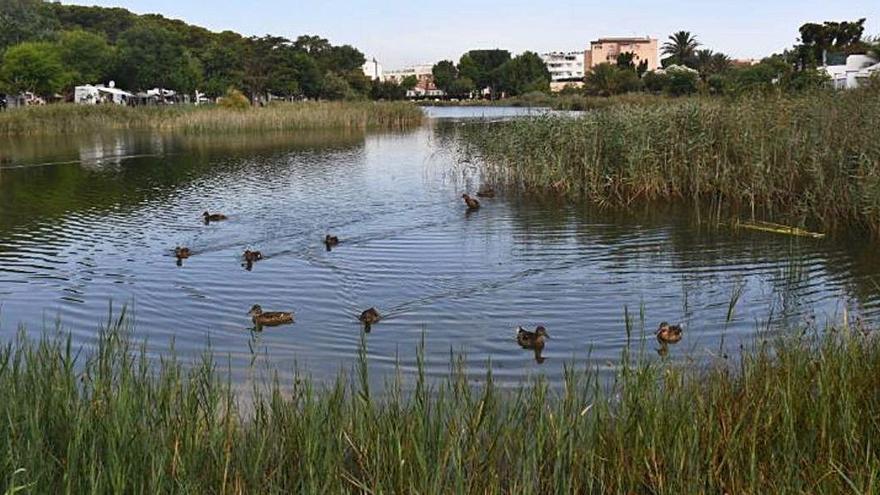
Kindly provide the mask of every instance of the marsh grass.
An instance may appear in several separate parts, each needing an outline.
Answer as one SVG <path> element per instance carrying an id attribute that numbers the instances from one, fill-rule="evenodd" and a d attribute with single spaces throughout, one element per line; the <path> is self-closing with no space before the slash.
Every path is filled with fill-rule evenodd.
<path id="1" fill-rule="evenodd" d="M 236 109 L 219 106 L 195 106 L 127 107 L 112 105 L 93 106 L 62 104 L 23 108 L 0 112 L 0 135 L 16 136 L 27 135 L 84 133 L 112 129 L 132 129 L 171 130 L 190 133 L 257 131 L 283 131 L 309 129 L 367 129 L 371 128 L 396 130 L 414 127 L 421 123 L 422 111 L 414 105 L 403 102 L 300 102 L 274 104 L 261 108 Z"/>
<path id="2" fill-rule="evenodd" d="M 694 205 L 702 220 L 718 222 L 734 217 L 811 227 L 827 232 L 848 229 L 880 235 L 880 91 L 876 88 L 844 92 L 822 91 L 793 95 L 750 95 L 733 99 L 696 97 L 647 102 L 623 103 L 591 111 L 578 118 L 550 115 L 496 123 L 465 126 L 462 133 L 464 151 L 481 159 L 487 179 L 527 190 L 547 190 L 604 206 L 629 207 L 638 204 L 675 202 Z"/>
<path id="3" fill-rule="evenodd" d="M 880 435 L 880 339 L 844 328 L 804 332 L 778 341 L 758 343 L 735 359 L 700 368 L 684 367 L 644 355 L 646 347 L 627 322 L 628 347 L 612 382 L 598 380 L 596 370 L 567 368 L 558 388 L 538 379 L 510 392 L 494 387 L 491 372 L 477 380 L 465 375 L 464 359 L 453 359 L 449 379 L 435 385 L 426 381 L 422 351 L 418 355 L 418 371 L 408 384 L 396 374 L 380 396 L 368 387 L 366 340 L 352 374 L 342 373 L 333 385 L 320 387 L 299 378 L 286 393 L 276 379 L 246 399 L 237 397 L 212 355 L 185 366 L 172 354 L 155 361 L 129 339 L 125 315 L 105 324 L 94 347 L 80 350 L 58 335 L 31 340 L 23 333 L 0 350 L 0 492 L 45 493 L 393 493 L 875 493 L 880 485 L 880 460 L 876 443 Z"/>

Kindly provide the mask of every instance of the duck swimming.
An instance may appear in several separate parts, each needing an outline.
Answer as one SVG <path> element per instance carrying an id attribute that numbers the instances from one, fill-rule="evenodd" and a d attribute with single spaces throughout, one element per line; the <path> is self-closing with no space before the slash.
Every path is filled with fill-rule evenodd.
<path id="1" fill-rule="evenodd" d="M 678 343 L 682 338 L 683 328 L 679 325 L 671 325 L 666 322 L 662 322 L 655 333 L 658 341 L 663 345 Z"/>
<path id="2" fill-rule="evenodd" d="M 177 260 L 177 265 L 182 267 L 182 259 L 188 259 L 192 254 L 190 249 L 186 247 L 181 247 L 179 246 L 174 249 L 174 254 Z"/>
<path id="3" fill-rule="evenodd" d="M 324 243 L 328 250 L 329 250 L 333 247 L 337 246 L 340 242 L 338 237 L 327 234 L 324 239 Z"/>
<path id="4" fill-rule="evenodd" d="M 265 326 L 276 326 L 291 323 L 294 321 L 294 316 L 292 312 L 264 312 L 259 304 L 255 304 L 247 314 L 252 317 L 253 324 L 258 330 Z"/>
<path id="5" fill-rule="evenodd" d="M 363 311 L 359 317 L 359 321 L 363 323 L 365 332 L 369 333 L 371 330 L 371 326 L 379 321 L 380 321 L 381 317 L 378 311 L 373 307 Z"/>
<path id="6" fill-rule="evenodd" d="M 203 216 L 205 224 L 207 224 L 213 221 L 219 221 L 226 220 L 229 218 L 225 215 L 220 213 L 216 213 L 212 214 L 207 211 L 203 212 Z"/>
<path id="7" fill-rule="evenodd" d="M 518 328 L 517 333 L 517 341 L 520 346 L 527 349 L 532 349 L 539 351 L 543 349 L 545 342 L 549 337 L 549 335 L 544 326 L 537 326 L 535 332 L 528 331 L 521 327 Z"/>
<path id="8" fill-rule="evenodd" d="M 248 263 L 252 263 L 263 259 L 263 254 L 259 251 L 244 250 L 243 257 L 244 261 Z"/>
<path id="9" fill-rule="evenodd" d="M 467 206 L 468 210 L 475 210 L 480 208 L 480 202 L 466 193 L 462 195 L 464 201 Z"/>

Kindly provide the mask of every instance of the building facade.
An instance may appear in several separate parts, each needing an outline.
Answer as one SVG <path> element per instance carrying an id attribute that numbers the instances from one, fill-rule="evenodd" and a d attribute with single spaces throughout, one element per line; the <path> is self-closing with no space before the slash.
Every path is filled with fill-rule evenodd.
<path id="1" fill-rule="evenodd" d="M 362 69 L 366 77 L 370 78 L 371 80 L 375 80 L 384 81 L 385 77 L 382 66 L 375 58 L 373 58 L 368 60 L 363 64 Z"/>
<path id="2" fill-rule="evenodd" d="M 849 55 L 846 59 L 846 63 L 841 65 L 827 65 L 821 68 L 827 74 L 831 80 L 833 87 L 837 89 L 852 89 L 857 88 L 867 83 L 870 79 L 876 75 L 880 75 L 880 63 L 873 57 L 866 55 L 857 55 Z"/>
<path id="3" fill-rule="evenodd" d="M 445 96 L 444 92 L 438 89 L 434 83 L 433 68 L 433 64 L 423 64 L 399 70 L 389 71 L 385 72 L 385 80 L 400 84 L 409 76 L 415 77 L 416 81 L 416 86 L 411 90 L 407 90 L 407 97 L 412 98 L 435 98 Z"/>
<path id="4" fill-rule="evenodd" d="M 551 83 L 560 82 L 575 82 L 584 80 L 585 52 L 552 52 L 539 55 L 546 65 L 551 77 Z"/>
<path id="5" fill-rule="evenodd" d="M 644 61 L 647 61 L 647 68 L 650 72 L 659 68 L 659 45 L 657 39 L 648 37 L 612 37 L 608 38 L 601 38 L 590 43 L 590 50 L 586 52 L 585 65 L 587 70 L 603 63 L 616 63 L 618 55 L 629 52 L 634 54 L 634 62 L 637 66 Z"/>

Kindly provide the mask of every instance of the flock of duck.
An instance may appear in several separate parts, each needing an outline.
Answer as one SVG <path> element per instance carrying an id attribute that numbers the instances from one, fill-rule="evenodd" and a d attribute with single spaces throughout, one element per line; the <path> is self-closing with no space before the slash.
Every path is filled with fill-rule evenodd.
<path id="1" fill-rule="evenodd" d="M 520 347 L 534 351 L 536 362 L 541 363 L 545 362 L 542 353 L 549 335 L 545 327 L 540 325 L 532 332 L 520 326 L 516 331 L 516 341 Z M 294 323 L 294 313 L 282 311 L 265 312 L 259 304 L 254 304 L 248 313 L 252 320 L 255 331 L 260 331 L 264 328 Z M 668 345 L 680 342 L 683 335 L 682 326 L 662 322 L 654 334 L 661 346 L 660 354 L 665 355 Z M 381 315 L 374 306 L 361 312 L 358 318 L 362 324 L 365 332 L 369 333 L 373 325 L 381 321 Z M 260 251 L 246 249 L 241 257 L 247 270 L 251 270 L 254 264 L 264 258 Z M 192 255 L 191 248 L 178 246 L 173 250 L 178 266 Z M 466 193 L 461 195 L 468 211 L 472 212 L 480 208 L 480 201 Z M 205 211 L 202 215 L 205 224 L 227 220 L 227 216 L 221 213 L 212 213 Z M 341 240 L 336 236 L 327 234 L 323 241 L 327 251 L 339 245 Z M 490 187 L 483 185 L 476 194 L 478 198 L 495 198 L 495 191 Z"/>

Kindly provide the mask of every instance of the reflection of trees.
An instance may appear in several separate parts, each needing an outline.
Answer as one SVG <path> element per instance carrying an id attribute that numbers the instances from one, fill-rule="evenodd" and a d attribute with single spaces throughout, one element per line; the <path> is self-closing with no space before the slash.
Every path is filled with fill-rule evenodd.
<path id="1" fill-rule="evenodd" d="M 307 132 L 299 131 L 294 134 L 241 134 L 198 136 L 121 133 L 102 136 L 68 136 L 32 139 L 18 139 L 0 143 L 7 161 L 0 182 L 0 238 L 7 231 L 35 220 L 57 217 L 80 210 L 134 205 L 161 195 L 180 186 L 208 175 L 234 171 L 248 165 L 244 160 L 228 159 L 237 157 L 263 157 L 303 150 L 343 150 L 362 146 L 365 138 L 364 132 L 328 131 Z"/>

